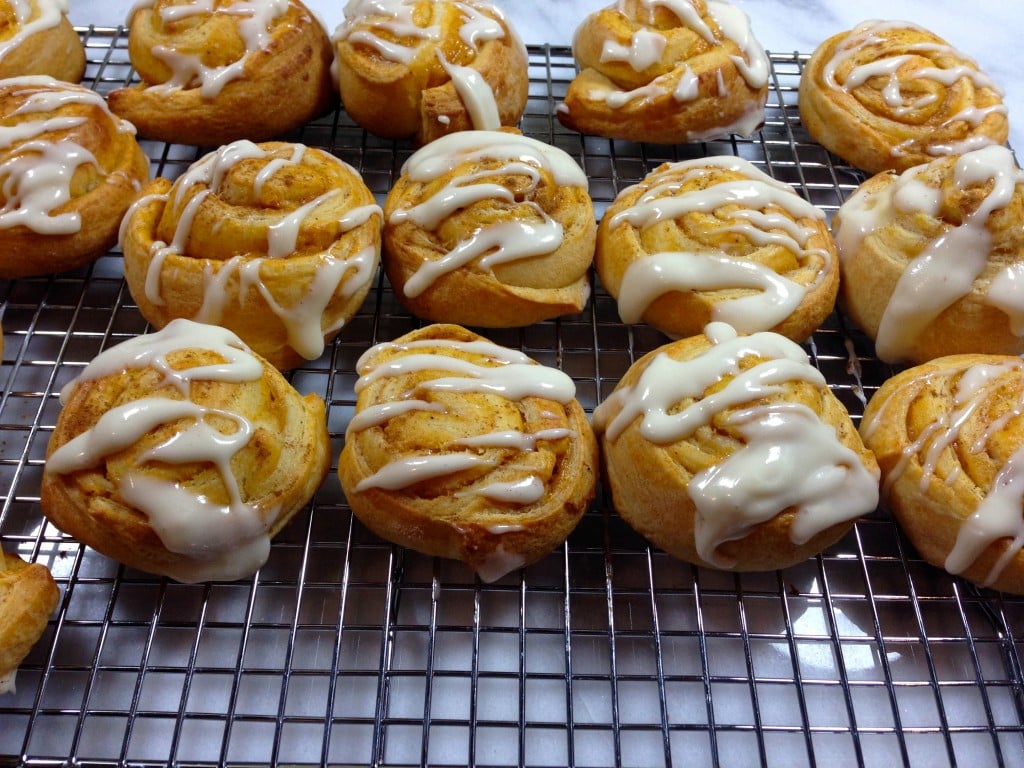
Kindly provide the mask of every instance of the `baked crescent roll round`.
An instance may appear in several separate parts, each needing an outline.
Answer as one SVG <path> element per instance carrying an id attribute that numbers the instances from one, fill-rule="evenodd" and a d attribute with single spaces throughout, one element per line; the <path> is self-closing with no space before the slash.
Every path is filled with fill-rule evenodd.
<path id="1" fill-rule="evenodd" d="M 227 327 L 278 368 L 287 369 L 318 356 L 361 306 L 378 268 L 381 243 L 381 210 L 357 171 L 327 152 L 299 144 L 239 140 L 201 158 L 173 183 L 160 177 L 150 184 L 125 218 L 120 238 L 125 257 L 125 279 L 143 317 L 160 328 L 177 316 Z"/>
<path id="2" fill-rule="evenodd" d="M 48 446 L 41 493 L 42 510 L 52 523 L 82 543 L 128 566 L 185 582 L 242 579 L 254 573 L 268 558 L 271 538 L 307 503 L 325 478 L 331 458 L 323 401 L 315 395 L 301 396 L 275 368 L 250 350 L 229 330 L 177 319 L 159 332 L 136 337 L 100 353 L 61 394 L 62 408 Z"/>
<path id="3" fill-rule="evenodd" d="M 1005 354 L 1024 354 L 1024 173 L 1016 166 L 1011 152 L 1002 146 L 991 146 L 962 155 L 937 159 L 899 174 L 881 173 L 867 180 L 838 210 L 832 224 L 841 264 L 841 301 L 850 316 L 875 342 L 878 358 L 888 362 L 921 362 L 944 355 L 971 352 Z"/>
<path id="4" fill-rule="evenodd" d="M 573 159 L 562 150 L 513 132 L 469 131 L 443 137 L 422 148 L 406 162 L 385 203 L 383 266 L 400 301 L 417 316 L 435 321 L 482 327 L 516 327 L 583 310 L 590 293 L 589 270 L 593 257 L 597 224 L 585 174 Z"/>
<path id="5" fill-rule="evenodd" d="M 982 586 L 1024 595 L 1024 516 L 1024 362 L 1017 356 L 965 354 L 942 357 L 903 371 L 884 382 L 868 403 L 860 428 L 864 441 L 877 457 L 883 476 L 882 499 L 922 557 L 928 562 Z"/>
<path id="6" fill-rule="evenodd" d="M 780 335 L 766 331 L 743 337 L 725 323 L 711 323 L 702 334 L 670 343 L 641 358 L 629 369 L 614 391 L 594 412 L 594 425 L 600 436 L 605 470 L 616 510 L 640 534 L 675 557 L 702 566 L 734 571 L 775 570 L 800 562 L 836 542 L 852 528 L 855 519 L 877 507 L 879 474 L 875 458 L 864 447 L 848 413 L 799 345 Z"/>
<path id="7" fill-rule="evenodd" d="M 839 286 L 838 256 L 823 213 L 792 190 L 738 157 L 718 156 L 661 165 L 638 184 L 623 189 L 606 211 L 599 228 L 595 264 L 603 285 L 616 300 L 624 323 L 646 322 L 674 338 L 696 335 L 711 321 L 724 321 L 742 333 L 772 330 L 800 342 L 809 336 L 833 310 Z"/>
<path id="8" fill-rule="evenodd" d="M 334 53 L 325 28 L 300 0 L 144 0 L 134 5 L 128 23 L 129 58 L 142 82 L 112 91 L 108 96 L 111 109 L 137 126 L 140 135 L 154 139 L 213 147 L 243 138 L 261 142 L 298 127 L 329 109 L 337 100 L 330 72 Z"/>
<path id="9" fill-rule="evenodd" d="M 717 0 L 622 0 L 587 16 L 575 32 L 572 49 L 580 72 L 571 82 L 556 115 L 564 125 L 579 132 L 636 141 L 670 144 L 703 141 L 732 134 L 749 136 L 763 124 L 769 71 L 767 55 L 752 33 L 746 13 L 731 4 Z"/>
<path id="10" fill-rule="evenodd" d="M 353 0 L 344 7 L 345 18 L 333 35 L 341 101 L 353 120 L 368 131 L 387 138 L 411 138 L 416 144 L 425 144 L 445 134 L 466 129 L 490 129 L 517 125 L 525 109 L 529 87 L 527 52 L 509 20 L 492 3 L 479 0 Z"/>
<path id="11" fill-rule="evenodd" d="M 48 568 L 38 563 L 28 563 L 16 555 L 0 551 L 0 695 L 14 690 L 15 676 L 18 667 L 43 633 L 60 597 L 60 591 Z"/>
<path id="12" fill-rule="evenodd" d="M 369 349 L 359 362 L 356 413 L 348 427 L 338 469 L 342 487 L 356 517 L 382 538 L 420 552 L 463 561 L 485 581 L 492 581 L 549 553 L 568 537 L 594 496 L 598 467 L 596 440 L 570 378 L 558 370 L 542 366 L 520 352 L 502 347 L 455 325 L 431 325 Z"/>
<path id="13" fill-rule="evenodd" d="M 902 171 L 940 156 L 959 154 L 991 144 L 1002 144 L 1008 137 L 1007 111 L 999 87 L 976 63 L 935 34 L 915 24 L 901 21 L 868 21 L 829 38 L 816 49 L 802 71 L 799 87 L 799 114 L 811 137 L 847 162 L 872 174 L 891 169 Z"/>
<path id="14" fill-rule="evenodd" d="M 65 82 L 78 83 L 84 74 L 86 63 L 84 47 L 80 38 L 67 18 L 68 0 L 0 0 L 0 79 L 29 75 L 46 75 Z"/>
<path id="15" fill-rule="evenodd" d="M 87 264 L 104 254 L 116 241 L 119 222 L 149 176 L 149 162 L 136 141 L 133 126 L 110 113 L 102 97 L 89 89 L 45 76 L 30 76 L 0 80 L 0 278 L 10 278 L 59 272 Z"/>

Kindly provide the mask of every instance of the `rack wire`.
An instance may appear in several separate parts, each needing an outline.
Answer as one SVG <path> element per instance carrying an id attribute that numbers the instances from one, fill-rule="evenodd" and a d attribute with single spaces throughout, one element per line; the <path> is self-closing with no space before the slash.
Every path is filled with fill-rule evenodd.
<path id="1" fill-rule="evenodd" d="M 49 626 L 18 673 L 16 692 L 0 698 L 0 765 L 195 765 L 302 764 L 478 766 L 1019 765 L 1024 759 L 1024 698 L 1020 640 L 1024 619 L 1023 599 L 977 589 L 922 562 L 883 510 L 864 517 L 847 537 L 818 557 L 781 572 L 735 575 L 694 568 L 651 548 L 618 518 L 602 492 L 563 548 L 525 570 L 484 586 L 463 566 L 409 552 L 379 540 L 353 519 L 333 470 L 354 405 L 355 360 L 368 346 L 416 327 L 381 276 L 361 311 L 323 357 L 291 373 L 296 388 L 325 397 L 335 462 L 323 488 L 275 541 L 266 567 L 244 582 L 182 585 L 125 568 L 64 536 L 42 519 L 38 492 L 46 444 L 58 413 L 58 390 L 103 348 L 148 330 L 123 283 L 121 255 L 115 250 L 86 269 L 45 277 L 0 282 L 0 311 L 6 344 L 0 375 L 0 538 L 5 549 L 51 567 L 63 595 Z M 708 154 L 737 154 L 784 181 L 831 215 L 863 178 L 810 140 L 797 118 L 796 89 L 806 55 L 773 53 L 767 124 L 754 138 L 665 147 L 584 137 L 562 128 L 552 115 L 576 69 L 568 49 L 530 45 L 531 90 L 523 132 L 569 151 L 586 170 L 599 216 L 618 192 L 661 163 Z M 571 374 L 588 412 L 606 396 L 635 358 L 667 341 L 651 328 L 621 324 L 613 300 L 597 285 L 591 305 L 580 315 L 487 335 Z M 893 371 L 873 357 L 873 346 L 836 313 L 805 346 L 856 421 L 872 391 Z M 285 138 L 328 149 L 360 170 L 381 202 L 412 147 L 368 136 L 338 110 Z M 133 80 L 123 28 L 79 29 L 90 59 L 86 82 L 102 93 Z M 143 141 L 154 175 L 175 176 L 204 152 L 194 147 Z"/>

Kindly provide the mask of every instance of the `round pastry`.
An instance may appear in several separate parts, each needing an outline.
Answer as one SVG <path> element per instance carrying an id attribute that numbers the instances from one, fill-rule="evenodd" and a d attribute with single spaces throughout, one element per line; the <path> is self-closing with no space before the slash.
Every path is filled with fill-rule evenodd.
<path id="1" fill-rule="evenodd" d="M 41 493 L 42 510 L 52 523 L 84 544 L 128 566 L 185 582 L 240 579 L 251 575 L 268 559 L 271 538 L 307 503 L 325 478 L 331 457 L 323 400 L 313 394 L 302 397 L 277 370 L 250 350 L 229 330 L 177 319 L 161 331 L 131 339 L 101 353 L 60 393 L 63 406 L 48 446 Z"/>
<path id="2" fill-rule="evenodd" d="M 841 265 L 841 301 L 850 316 L 875 342 L 877 357 L 887 362 L 921 362 L 944 355 L 971 352 L 1005 354 L 1024 354 L 1024 173 L 1015 165 L 1012 153 L 1004 147 L 992 146 L 958 156 L 937 159 L 899 174 L 881 173 L 867 180 L 838 210 L 832 223 Z"/>
<path id="3" fill-rule="evenodd" d="M 49 570 L 41 564 L 26 562 L 17 556 L 6 552 L 0 552 L 0 695 L 14 690 L 15 676 L 18 667 L 43 633 L 60 597 L 60 592 Z"/>
<path id="4" fill-rule="evenodd" d="M 594 411 L 594 425 L 600 436 L 606 473 L 616 510 L 638 532 L 671 555 L 696 565 L 735 571 L 771 570 L 795 564 L 832 545 L 850 530 L 855 519 L 877 507 L 879 474 L 875 459 L 864 447 L 848 413 L 799 345 L 776 333 L 762 332 L 743 337 L 725 323 L 712 323 L 699 335 L 673 342 L 649 353 L 631 367 L 610 396 Z"/>
<path id="5" fill-rule="evenodd" d="M 425 144 L 447 133 L 469 129 L 491 129 L 517 125 L 526 107 L 529 85 L 527 51 L 507 18 L 494 5 L 481 0 L 352 0 L 344 8 L 345 18 L 333 36 L 341 101 L 353 120 L 368 131 L 387 138 L 411 138 L 416 144 Z"/>
<path id="6" fill-rule="evenodd" d="M 136 125 L 142 137 L 205 146 L 215 146 L 243 138 L 257 141 L 269 139 L 298 127 L 329 109 L 337 100 L 331 74 L 333 53 L 327 31 L 300 0 L 144 0 L 134 5 L 129 21 L 129 60 L 142 81 L 134 86 L 114 90 L 107 96 L 112 110 Z"/>
<path id="7" fill-rule="evenodd" d="M 47 75 L 62 81 L 76 83 L 80 81 L 85 71 L 86 59 L 84 47 L 76 31 L 67 18 L 68 0 L 0 0 L 0 79 L 28 75 Z"/>
<path id="8" fill-rule="evenodd" d="M 734 134 L 749 136 L 764 123 L 769 68 L 767 56 L 752 33 L 746 13 L 729 3 L 710 0 L 620 0 L 613 5 L 588 15 L 573 35 L 573 53 L 580 71 L 570 83 L 563 104 L 559 105 L 557 117 L 566 126 L 577 131 L 613 138 L 667 144 L 702 141 Z"/>
<path id="9" fill-rule="evenodd" d="M 367 527 L 385 539 L 420 552 L 463 561 L 487 582 L 543 557 L 563 542 L 577 524 L 594 495 L 598 466 L 596 441 L 571 379 L 558 370 L 542 366 L 520 352 L 502 347 L 456 325 L 431 325 L 370 349 L 359 360 L 356 413 L 349 425 L 339 463 L 339 477 L 353 512 Z"/>
<path id="10" fill-rule="evenodd" d="M 299 144 L 239 140 L 203 157 L 173 183 L 160 177 L 150 184 L 124 219 L 120 238 L 125 257 L 125 279 L 142 315 L 159 328 L 178 316 L 229 328 L 278 368 L 287 369 L 318 356 L 360 307 L 375 277 L 381 248 L 381 210 L 357 171 L 327 152 Z"/>
<path id="11" fill-rule="evenodd" d="M 866 21 L 853 29 L 830 37 L 816 49 L 802 71 L 799 87 L 799 114 L 811 137 L 847 162 L 871 174 L 890 169 L 902 171 L 940 156 L 959 154 L 991 144 L 1002 144 L 1008 137 L 1007 113 L 1000 88 L 970 59 L 941 38 L 920 26 L 902 21 Z"/>
<path id="12" fill-rule="evenodd" d="M 860 428 L 866 445 L 876 454 L 881 470 L 883 504 L 888 507 L 921 556 L 928 562 L 982 586 L 1024 595 L 1024 519 L 1021 512 L 1024 495 L 1024 362 L 1017 356 L 965 354 L 942 357 L 903 371 L 884 382 L 868 403 Z"/>
<path id="13" fill-rule="evenodd" d="M 92 262 L 116 243 L 119 222 L 149 175 L 149 162 L 136 141 L 133 126 L 110 113 L 102 97 L 88 89 L 41 75 L 0 80 L 0 279 L 61 272 Z"/>
<path id="14" fill-rule="evenodd" d="M 400 301 L 419 318 L 482 327 L 516 327 L 583 310 L 590 293 L 588 270 L 593 260 L 596 226 L 586 175 L 568 153 L 513 132 L 469 131 L 442 137 L 416 152 L 405 164 L 385 203 L 383 266 Z"/>
<path id="15" fill-rule="evenodd" d="M 725 321 L 741 333 L 772 330 L 799 342 L 808 337 L 833 310 L 839 284 L 838 257 L 823 213 L 798 195 L 789 185 L 777 181 L 738 157 L 718 156 L 660 165 L 639 184 L 624 189 L 606 211 L 599 228 L 595 264 L 603 285 L 617 301 L 624 323 L 646 322 L 674 338 L 697 335 L 709 321 Z"/>

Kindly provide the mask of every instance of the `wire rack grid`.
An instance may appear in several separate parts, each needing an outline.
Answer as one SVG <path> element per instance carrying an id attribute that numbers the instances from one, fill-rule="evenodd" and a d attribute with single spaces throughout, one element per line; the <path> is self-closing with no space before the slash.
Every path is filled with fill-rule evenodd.
<path id="1" fill-rule="evenodd" d="M 41 518 L 38 491 L 46 444 L 59 410 L 57 393 L 99 350 L 148 330 L 123 283 L 120 254 L 116 250 L 84 270 L 0 283 L 0 311 L 6 344 L 0 375 L 0 538 L 5 549 L 50 566 L 62 590 L 61 601 L 45 633 L 19 671 L 16 692 L 0 698 L 0 765 L 261 765 L 608 766 L 1020 765 L 1024 759 L 1024 681 L 1019 640 L 1024 624 L 1024 600 L 974 588 L 921 562 L 883 510 L 864 517 L 846 538 L 821 555 L 783 572 L 735 575 L 693 568 L 649 547 L 618 518 L 602 492 L 565 545 L 540 563 L 484 586 L 462 566 L 390 546 L 354 522 L 333 470 L 310 504 L 275 540 L 267 566 L 246 582 L 183 585 L 124 568 L 64 536 Z M 662 162 L 710 154 L 738 154 L 786 183 L 831 215 L 863 178 L 811 141 L 798 121 L 795 91 L 806 56 L 773 54 L 767 124 L 754 138 L 666 147 L 582 137 L 561 127 L 552 114 L 575 70 L 570 50 L 530 45 L 531 95 L 522 131 L 569 151 L 586 170 L 599 216 L 617 193 Z M 571 374 L 584 407 L 591 412 L 635 359 L 667 340 L 649 327 L 622 325 L 613 300 L 596 285 L 592 303 L 581 315 L 487 335 Z M 381 276 L 362 309 L 325 355 L 290 374 L 296 388 L 324 396 L 335 461 L 354 405 L 355 361 L 367 347 L 417 327 Z M 805 346 L 856 421 L 869 394 L 893 371 L 873 358 L 872 344 L 835 313 Z M 411 147 L 369 136 L 339 110 L 286 138 L 325 148 L 356 167 L 381 202 Z M 86 82 L 102 93 L 132 80 L 124 29 L 79 29 L 90 56 Z M 203 153 L 195 147 L 144 141 L 154 174 L 174 177 Z"/>

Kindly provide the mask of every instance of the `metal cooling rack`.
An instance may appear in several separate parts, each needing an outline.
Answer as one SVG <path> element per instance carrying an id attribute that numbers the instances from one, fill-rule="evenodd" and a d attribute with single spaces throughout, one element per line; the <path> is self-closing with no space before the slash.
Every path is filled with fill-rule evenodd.
<path id="1" fill-rule="evenodd" d="M 1019 765 L 1024 761 L 1024 699 L 1020 639 L 1024 626 L 1024 599 L 975 589 L 921 562 L 886 514 L 876 511 L 826 553 L 784 572 L 734 575 L 693 568 L 650 548 L 617 517 L 602 494 L 563 548 L 536 565 L 484 587 L 462 567 L 385 544 L 354 522 L 333 472 L 311 503 L 275 541 L 268 564 L 248 582 L 180 585 L 124 568 L 63 536 L 41 518 L 38 493 L 45 448 L 58 411 L 57 392 L 101 349 L 147 330 L 122 281 L 121 256 L 114 251 L 83 271 L 0 283 L 0 308 L 6 344 L 0 376 L 0 531 L 3 547 L 51 567 L 63 592 L 59 608 L 18 675 L 16 694 L 0 697 L 0 765 L 221 765 L 264 764 L 596 766 Z M 566 149 L 586 168 L 599 215 L 618 192 L 663 161 L 725 152 L 744 156 L 831 214 L 863 178 L 811 142 L 797 119 L 796 90 L 805 55 L 774 55 L 767 125 L 754 139 L 662 148 L 579 136 L 551 118 L 575 70 L 569 50 L 534 46 L 530 48 L 531 94 L 523 132 Z M 599 289 L 583 315 L 488 335 L 570 373 L 587 410 L 606 396 L 634 359 L 666 340 L 647 326 L 623 327 L 610 297 Z M 354 362 L 368 346 L 416 327 L 381 278 L 359 314 L 323 358 L 293 372 L 295 386 L 324 396 L 336 458 L 353 405 Z M 805 346 L 856 420 L 865 400 L 892 370 L 874 359 L 872 345 L 835 314 Z M 381 202 L 411 148 L 367 135 L 337 112 L 286 138 L 328 149 L 358 168 Z M 101 93 L 132 80 L 123 29 L 80 29 L 89 54 L 87 81 Z M 174 176 L 203 153 L 193 147 L 145 142 L 154 174 Z"/>

